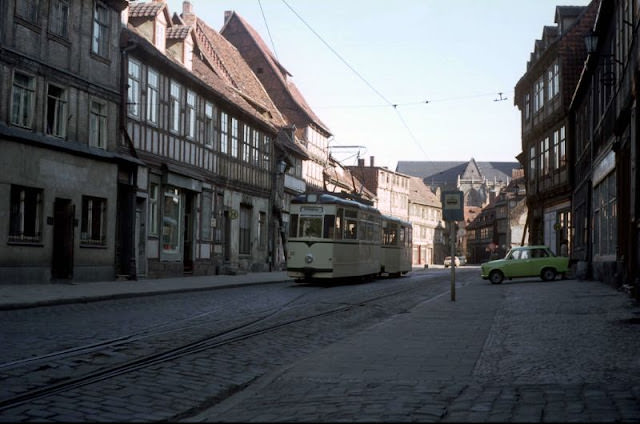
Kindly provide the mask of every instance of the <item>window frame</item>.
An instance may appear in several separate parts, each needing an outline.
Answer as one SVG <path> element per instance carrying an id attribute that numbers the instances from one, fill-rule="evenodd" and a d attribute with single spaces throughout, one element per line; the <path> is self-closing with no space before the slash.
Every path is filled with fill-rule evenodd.
<path id="1" fill-rule="evenodd" d="M 39 16 L 40 0 L 20 0 L 15 2 L 15 15 L 20 18 L 34 25 L 38 25 Z"/>
<path id="2" fill-rule="evenodd" d="M 33 244 L 40 244 L 42 241 L 42 232 L 43 224 L 42 220 L 43 212 L 43 203 L 44 191 L 40 188 L 12 184 L 10 189 L 9 210 L 9 224 L 8 243 Z M 29 229 L 32 235 L 26 234 Z"/>
<path id="3" fill-rule="evenodd" d="M 205 124 L 204 145 L 215 150 L 217 143 L 218 128 L 217 111 L 216 106 L 211 102 L 205 102 Z"/>
<path id="4" fill-rule="evenodd" d="M 107 244 L 107 233 L 106 229 L 107 221 L 107 199 L 99 197 L 83 195 L 81 203 L 80 247 L 105 247 Z"/>
<path id="5" fill-rule="evenodd" d="M 239 218 L 238 245 L 238 251 L 240 255 L 251 255 L 251 224 L 252 206 L 244 204 L 240 204 Z"/>
<path id="6" fill-rule="evenodd" d="M 169 129 L 171 132 L 179 134 L 180 133 L 181 113 L 180 114 L 182 91 L 182 86 L 174 80 L 171 80 L 170 85 L 170 100 L 169 98 L 170 108 Z"/>
<path id="7" fill-rule="evenodd" d="M 147 109 L 146 113 L 147 121 L 155 125 L 159 123 L 158 117 L 159 119 L 160 80 L 160 76 L 159 72 L 149 66 L 147 69 L 147 85 L 146 83 L 147 91 L 146 95 L 147 97 Z"/>
<path id="8" fill-rule="evenodd" d="M 49 32 L 57 36 L 65 39 L 69 38 L 68 22 L 69 8 L 69 0 L 51 0 L 49 16 Z"/>
<path id="9" fill-rule="evenodd" d="M 185 136 L 191 139 L 195 139 L 196 133 L 196 119 L 197 97 L 195 93 L 191 90 L 187 89 L 186 92 L 185 120 Z"/>
<path id="10" fill-rule="evenodd" d="M 127 116 L 139 119 L 141 115 L 141 94 L 142 72 L 142 65 L 138 60 L 130 58 L 128 62 L 128 71 L 127 69 L 128 76 L 127 99 Z"/>
<path id="11" fill-rule="evenodd" d="M 109 58 L 109 53 L 110 21 L 109 8 L 100 1 L 95 1 L 93 11 L 93 24 L 92 33 L 91 52 L 104 58 Z"/>
<path id="12" fill-rule="evenodd" d="M 107 148 L 107 130 L 108 124 L 107 105 L 103 102 L 93 98 L 90 102 L 90 108 L 89 112 L 90 116 L 89 123 L 89 146 L 100 148 L 106 150 Z M 95 109 L 96 105 L 99 109 Z"/>
<path id="13" fill-rule="evenodd" d="M 15 69 L 13 76 L 11 102 L 11 113 L 10 120 L 11 124 L 22 128 L 33 129 L 35 110 L 36 80 L 35 76 Z M 25 84 L 18 83 L 16 76 L 25 77 Z M 16 112 L 16 106 L 21 110 Z"/>
<path id="14" fill-rule="evenodd" d="M 46 134 L 63 139 L 66 138 L 67 132 L 67 106 L 68 102 L 67 97 L 67 89 L 57 84 L 49 83 L 47 86 L 47 97 L 45 119 L 45 130 Z M 60 90 L 59 96 L 51 93 L 52 88 Z"/>

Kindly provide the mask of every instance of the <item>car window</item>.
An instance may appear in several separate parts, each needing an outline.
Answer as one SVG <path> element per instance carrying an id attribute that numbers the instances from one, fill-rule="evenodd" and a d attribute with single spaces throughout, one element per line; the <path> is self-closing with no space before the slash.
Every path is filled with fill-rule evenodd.
<path id="1" fill-rule="evenodd" d="M 520 259 L 529 259 L 530 255 L 530 252 L 527 250 L 522 250 L 520 255 Z"/>
<path id="2" fill-rule="evenodd" d="M 542 249 L 534 249 L 532 252 L 534 258 L 539 258 L 548 257 L 548 254 L 546 250 Z"/>

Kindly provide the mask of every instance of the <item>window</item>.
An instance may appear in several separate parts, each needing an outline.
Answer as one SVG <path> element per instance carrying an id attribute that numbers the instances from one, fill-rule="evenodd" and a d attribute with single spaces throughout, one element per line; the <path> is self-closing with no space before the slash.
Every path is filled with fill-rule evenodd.
<path id="1" fill-rule="evenodd" d="M 211 241 L 212 236 L 213 198 L 212 191 L 202 191 L 201 198 L 201 234 L 200 236 L 202 241 Z"/>
<path id="2" fill-rule="evenodd" d="M 212 147 L 216 147 L 217 133 L 218 130 L 217 125 L 217 111 L 215 107 L 211 103 L 207 102 L 205 106 L 205 145 Z"/>
<path id="3" fill-rule="evenodd" d="M 163 253 L 179 253 L 180 249 L 181 213 L 181 198 L 179 190 L 176 188 L 168 188 L 164 194 L 164 204 L 162 230 L 162 247 Z"/>
<path id="4" fill-rule="evenodd" d="M 269 137 L 265 135 L 263 139 L 263 164 L 262 168 L 267 170 L 270 169 L 270 137 Z"/>
<path id="5" fill-rule="evenodd" d="M 158 124 L 159 95 L 159 78 L 158 73 L 154 70 L 149 68 L 147 75 L 147 120 L 154 124 Z"/>
<path id="6" fill-rule="evenodd" d="M 250 237 L 251 233 L 250 229 L 251 225 L 251 207 L 246 205 L 240 205 L 239 224 L 239 254 L 251 254 L 251 248 Z"/>
<path id="7" fill-rule="evenodd" d="M 615 255 L 616 251 L 617 237 L 617 209 L 616 186 L 616 173 L 612 172 L 599 183 L 593 190 L 593 226 L 593 254 L 596 256 Z"/>
<path id="8" fill-rule="evenodd" d="M 544 102 L 544 81 L 542 77 L 535 82 L 534 87 L 534 112 L 538 112 L 543 106 Z"/>
<path id="9" fill-rule="evenodd" d="M 100 2 L 96 2 L 94 10 L 93 25 L 92 52 L 103 57 L 108 57 L 109 35 L 109 15 L 107 7 Z"/>
<path id="10" fill-rule="evenodd" d="M 223 243 L 223 225 L 224 195 L 221 193 L 217 193 L 215 196 L 214 212 L 215 218 L 214 241 L 216 243 Z"/>
<path id="11" fill-rule="evenodd" d="M 259 162 L 259 132 L 254 130 L 253 133 L 253 141 L 251 151 L 252 149 L 252 158 L 253 164 L 257 166 Z"/>
<path id="12" fill-rule="evenodd" d="M 28 242 L 33 243 L 42 241 L 42 205 L 43 189 L 14 185 L 12 185 L 10 196 L 10 221 L 9 242 Z"/>
<path id="13" fill-rule="evenodd" d="M 18 72 L 15 72 L 14 76 L 12 102 L 11 123 L 14 125 L 26 128 L 31 128 L 32 126 L 34 101 L 35 97 L 35 78 L 31 76 Z"/>
<path id="14" fill-rule="evenodd" d="M 229 144 L 228 135 L 228 116 L 225 112 L 221 112 L 221 116 L 220 131 L 221 135 L 220 140 L 220 151 L 225 154 L 229 153 L 228 152 L 228 142 Z"/>
<path id="15" fill-rule="evenodd" d="M 531 108 L 531 100 L 530 95 L 531 94 L 527 93 L 524 98 L 524 108 L 523 115 L 524 113 L 524 118 L 527 122 L 530 118 Z"/>
<path id="16" fill-rule="evenodd" d="M 357 212 L 353 211 L 345 210 L 344 213 L 345 224 L 343 228 L 344 228 L 344 239 L 358 239 L 358 223 Z"/>
<path id="17" fill-rule="evenodd" d="M 232 117 L 231 120 L 231 153 L 232 157 L 237 158 L 238 156 L 238 120 Z"/>
<path id="18" fill-rule="evenodd" d="M 106 230 L 105 226 L 106 212 L 106 199 L 96 197 L 82 196 L 82 218 L 80 239 L 80 243 L 86 245 L 95 245 L 102 246 L 106 245 Z"/>
<path id="19" fill-rule="evenodd" d="M 158 235 L 158 191 L 159 189 L 158 184 L 152 183 L 151 182 L 149 192 L 149 235 Z"/>
<path id="20" fill-rule="evenodd" d="M 560 90 L 559 89 L 559 66 L 556 62 L 547 70 L 547 99 L 551 99 L 558 95 Z"/>
<path id="21" fill-rule="evenodd" d="M 51 3 L 50 10 L 49 29 L 51 33 L 64 38 L 68 38 L 68 22 L 69 0 L 52 0 Z"/>
<path id="22" fill-rule="evenodd" d="M 89 142 L 91 146 L 98 147 L 106 150 L 107 126 L 106 105 L 97 101 L 91 101 L 89 137 Z"/>
<path id="23" fill-rule="evenodd" d="M 194 92 L 187 90 L 186 117 L 186 136 L 190 138 L 195 138 L 196 126 L 196 96 Z"/>
<path id="24" fill-rule="evenodd" d="M 38 22 L 39 0 L 21 0 L 16 2 L 16 15 L 34 24 Z"/>
<path id="25" fill-rule="evenodd" d="M 242 158 L 244 162 L 249 162 L 251 155 L 251 133 L 254 132 L 248 125 L 244 125 L 242 151 Z"/>
<path id="26" fill-rule="evenodd" d="M 128 65 L 128 88 L 127 109 L 129 116 L 138 118 L 140 115 L 140 101 L 141 67 L 140 63 L 130 58 Z"/>
<path id="27" fill-rule="evenodd" d="M 57 137 L 64 138 L 66 135 L 67 111 L 66 91 L 62 88 L 51 84 L 48 87 L 47 105 L 46 124 L 46 133 Z"/>
<path id="28" fill-rule="evenodd" d="M 567 166 L 566 149 L 566 139 L 565 128 L 566 127 L 562 126 L 559 131 L 559 138 L 560 136 L 559 145 L 559 165 L 558 163 L 559 168 L 563 168 Z"/>
<path id="29" fill-rule="evenodd" d="M 536 160 L 536 150 L 535 145 L 531 145 L 529 151 L 529 174 L 528 178 L 530 185 L 529 189 L 533 192 L 535 192 L 534 186 L 536 179 L 537 175 Z"/>
<path id="30" fill-rule="evenodd" d="M 170 130 L 174 132 L 179 132 L 180 128 L 180 108 L 181 86 L 171 80 L 170 93 Z"/>
<path id="31" fill-rule="evenodd" d="M 553 156 L 552 158 L 553 170 L 555 170 L 559 169 L 559 160 L 560 156 L 559 151 L 560 151 L 559 136 L 559 130 L 557 130 L 553 132 Z"/>

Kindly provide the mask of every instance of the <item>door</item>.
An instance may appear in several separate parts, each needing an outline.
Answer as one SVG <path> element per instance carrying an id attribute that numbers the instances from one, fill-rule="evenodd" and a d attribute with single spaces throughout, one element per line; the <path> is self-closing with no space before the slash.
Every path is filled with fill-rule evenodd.
<path id="1" fill-rule="evenodd" d="M 224 220 L 223 229 L 224 239 L 223 243 L 224 249 L 224 262 L 230 262 L 231 258 L 231 218 L 229 210 L 224 210 Z"/>
<path id="2" fill-rule="evenodd" d="M 145 208 L 144 199 L 138 197 L 136 208 L 135 233 L 136 263 L 136 277 L 142 277 L 146 276 L 146 241 Z"/>
<path id="3" fill-rule="evenodd" d="M 54 204 L 53 244 L 52 265 L 51 271 L 53 279 L 72 279 L 74 246 L 74 218 L 75 208 L 70 199 L 66 199 L 56 198 Z"/>
<path id="4" fill-rule="evenodd" d="M 193 221 L 192 217 L 193 201 L 193 195 L 187 191 L 185 194 L 185 200 L 183 234 L 183 269 L 184 273 L 193 273 Z"/>

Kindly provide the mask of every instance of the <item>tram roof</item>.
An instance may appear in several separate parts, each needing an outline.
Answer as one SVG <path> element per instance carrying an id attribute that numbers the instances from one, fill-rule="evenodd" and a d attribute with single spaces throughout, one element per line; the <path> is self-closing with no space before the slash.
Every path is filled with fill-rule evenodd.
<path id="1" fill-rule="evenodd" d="M 367 205 L 354 200 L 339 197 L 332 194 L 324 193 L 305 193 L 294 197 L 291 201 L 292 204 L 335 204 L 347 207 L 357 208 L 361 210 L 367 211 L 380 214 L 379 210 L 372 206 Z"/>

